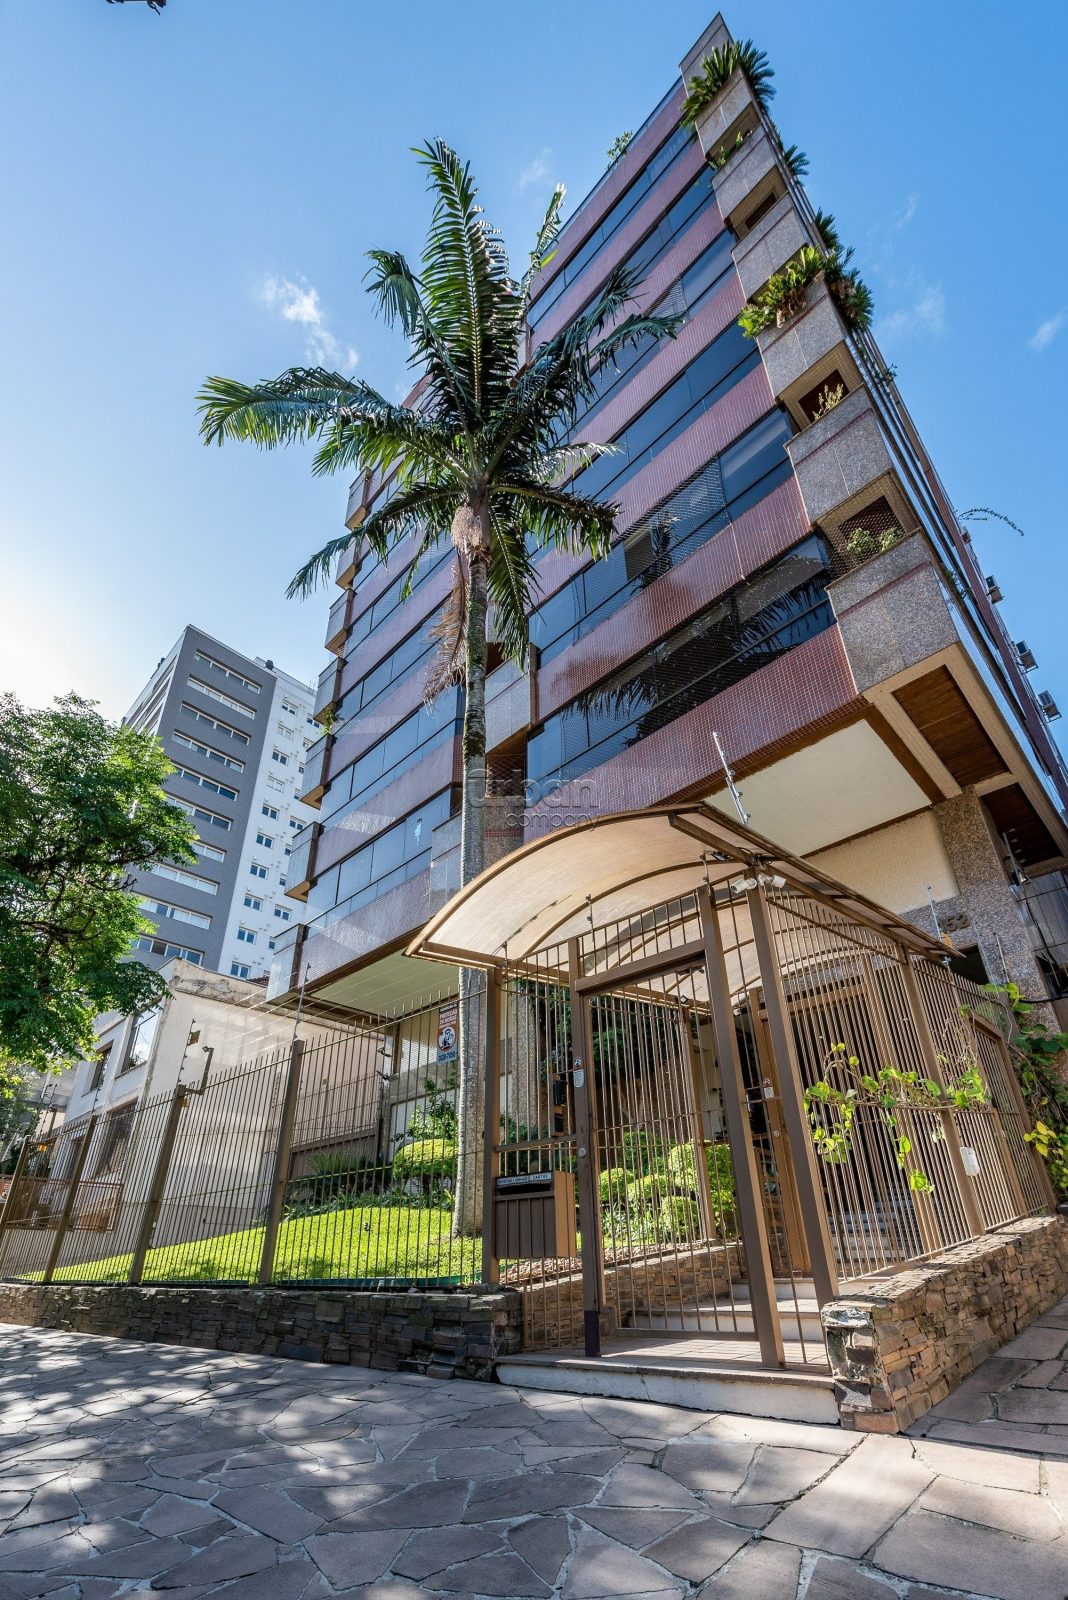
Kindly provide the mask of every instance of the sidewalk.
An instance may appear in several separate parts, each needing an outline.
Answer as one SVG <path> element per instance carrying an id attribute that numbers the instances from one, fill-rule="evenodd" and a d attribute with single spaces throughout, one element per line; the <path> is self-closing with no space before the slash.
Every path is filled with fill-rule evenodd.
<path id="1" fill-rule="evenodd" d="M 0 1600 L 101 1600 L 159 1590 L 161 1599 L 318 1600 L 337 1593 L 391 1600 L 550 1597 L 578 1600 L 705 1596 L 713 1600 L 907 1600 L 948 1592 L 1000 1600 L 1064 1600 L 1068 1593 L 1068 1300 L 982 1368 L 906 1438 L 864 1436 L 822 1427 L 508 1389 L 8 1327 L 0 1329 Z"/>

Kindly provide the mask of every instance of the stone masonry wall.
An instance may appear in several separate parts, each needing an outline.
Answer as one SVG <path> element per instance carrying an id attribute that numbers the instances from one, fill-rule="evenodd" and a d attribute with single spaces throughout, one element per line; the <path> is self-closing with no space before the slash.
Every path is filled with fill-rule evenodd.
<path id="1" fill-rule="evenodd" d="M 627 1260 L 605 1262 L 605 1301 L 601 1321 L 602 1337 L 628 1327 L 635 1318 L 641 1321 L 656 1312 L 669 1312 L 718 1300 L 739 1277 L 738 1246 L 722 1245 L 650 1249 Z M 582 1278 L 578 1272 L 564 1276 L 535 1279 L 521 1289 L 524 1301 L 524 1344 L 529 1348 L 581 1346 L 584 1336 Z"/>
<path id="2" fill-rule="evenodd" d="M 54 1328 L 140 1340 L 400 1371 L 416 1371 L 434 1376 L 491 1380 L 496 1360 L 521 1348 L 521 1304 L 516 1292 L 360 1291 L 242 1287 L 140 1288 L 126 1285 L 80 1286 L 0 1283 L 0 1322 Z"/>
<path id="3" fill-rule="evenodd" d="M 903 1430 L 951 1392 L 967 1374 L 1058 1301 L 1068 1287 L 1068 1221 L 1061 1217 L 1025 1218 L 892 1276 L 856 1281 L 846 1294 L 824 1306 L 822 1316 L 842 1425 L 860 1430 L 893 1433 Z"/>

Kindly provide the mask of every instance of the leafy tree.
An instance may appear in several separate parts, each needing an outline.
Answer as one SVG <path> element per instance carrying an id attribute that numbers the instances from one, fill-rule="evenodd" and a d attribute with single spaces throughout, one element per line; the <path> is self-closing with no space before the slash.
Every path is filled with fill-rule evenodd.
<path id="1" fill-rule="evenodd" d="M 600 557 L 610 548 L 616 509 L 582 494 L 568 479 L 608 447 L 572 440 L 582 413 L 597 395 L 595 372 L 627 347 L 674 333 L 675 320 L 633 312 L 635 283 L 624 269 L 615 269 L 592 304 L 528 357 L 528 313 L 535 276 L 554 254 L 564 190 L 554 192 L 521 280 L 513 278 L 502 238 L 484 216 L 470 170 L 446 144 L 435 140 L 414 153 L 426 170 L 434 206 L 418 272 L 397 251 L 372 250 L 366 281 L 376 309 L 409 340 L 409 365 L 422 381 L 416 405 L 393 404 L 368 383 L 320 369 L 293 369 L 258 385 L 211 377 L 200 394 L 201 432 L 206 443 L 244 439 L 265 449 L 315 439 L 314 471 L 392 474 L 392 493 L 381 496 L 360 525 L 364 544 L 384 559 L 400 538 L 415 534 L 407 582 L 426 553 L 446 539 L 455 548 L 453 594 L 435 628 L 441 647 L 428 691 L 462 679 L 465 689 L 461 882 L 469 882 L 485 865 L 486 733 L 485 706 L 489 609 L 502 652 L 525 664 L 528 615 L 537 592 L 536 551 L 547 546 Z M 475 1026 L 461 1027 L 460 1114 L 456 1231 L 472 1232 L 480 1225 L 482 1087 Z M 348 533 L 327 543 L 299 569 L 288 590 L 304 596 L 329 575 L 351 538 Z M 462 976 L 463 1021 L 473 1017 L 474 976 Z"/>
<path id="2" fill-rule="evenodd" d="M 30 710 L 7 694 L 0 698 L 0 1079 L 24 1069 L 54 1071 L 92 1050 L 95 1015 L 110 1009 L 129 1012 L 147 1009 L 166 992 L 162 979 L 143 963 L 129 958 L 134 937 L 150 928 L 129 888 L 128 869 L 146 866 L 155 859 L 194 860 L 191 824 L 161 789 L 170 768 L 157 737 L 107 723 L 88 702 L 70 694 L 46 710 Z"/>

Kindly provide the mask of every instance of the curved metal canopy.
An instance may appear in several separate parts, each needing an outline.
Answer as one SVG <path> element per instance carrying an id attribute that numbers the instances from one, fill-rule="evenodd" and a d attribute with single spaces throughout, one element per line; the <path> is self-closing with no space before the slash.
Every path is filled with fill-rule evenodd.
<path id="1" fill-rule="evenodd" d="M 621 921 L 690 892 L 707 881 L 715 888 L 737 879 L 756 863 L 763 874 L 784 878 L 790 886 L 825 902 L 860 922 L 874 926 L 915 951 L 937 959 L 945 958 L 945 947 L 905 921 L 708 806 L 697 802 L 608 815 L 579 823 L 528 843 L 485 870 L 434 915 L 410 944 L 406 954 L 484 968 L 530 958 L 571 937 L 598 926 Z"/>

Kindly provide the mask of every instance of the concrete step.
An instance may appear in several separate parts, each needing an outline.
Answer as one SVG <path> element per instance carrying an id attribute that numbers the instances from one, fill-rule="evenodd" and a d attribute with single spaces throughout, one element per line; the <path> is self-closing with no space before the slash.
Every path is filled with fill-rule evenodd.
<path id="1" fill-rule="evenodd" d="M 596 1359 L 574 1353 L 517 1355 L 500 1360 L 495 1367 L 499 1381 L 518 1388 L 657 1402 L 700 1411 L 735 1413 L 816 1424 L 837 1425 L 839 1420 L 831 1376 L 816 1372 L 768 1370 L 684 1357 L 670 1357 L 642 1352 L 612 1351 Z"/>
<path id="2" fill-rule="evenodd" d="M 715 1337 L 718 1329 L 724 1333 L 755 1334 L 755 1322 L 748 1299 L 736 1298 L 734 1304 L 726 1300 L 694 1306 L 671 1312 L 654 1312 L 641 1318 L 641 1326 L 656 1331 L 704 1332 L 710 1337 Z M 798 1300 L 796 1311 L 792 1301 L 779 1300 L 779 1319 L 784 1341 L 795 1341 L 800 1337 L 822 1349 L 823 1331 L 818 1303 L 814 1299 Z"/>

